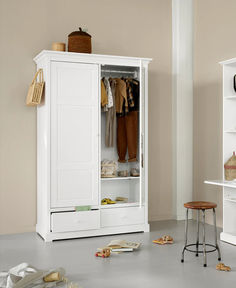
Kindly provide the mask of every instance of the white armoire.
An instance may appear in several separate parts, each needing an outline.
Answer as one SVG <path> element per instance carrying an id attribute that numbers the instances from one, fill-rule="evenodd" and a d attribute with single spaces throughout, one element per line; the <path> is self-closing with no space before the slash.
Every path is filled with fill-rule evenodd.
<path id="1" fill-rule="evenodd" d="M 43 68 L 45 84 L 45 92 L 41 103 L 37 109 L 37 220 L 36 231 L 47 241 L 62 239 L 124 233 L 143 231 L 149 231 L 148 216 L 148 64 L 152 59 L 89 54 L 49 51 L 44 50 L 34 58 L 38 69 Z M 101 161 L 105 159 L 117 161 L 117 147 L 105 147 L 105 128 L 106 116 L 101 107 L 101 81 L 102 76 L 111 77 L 131 77 L 138 80 L 140 89 L 139 111 L 138 140 L 137 149 L 138 153 L 137 162 L 118 163 L 118 170 L 129 170 L 134 167 L 140 171 L 140 177 L 123 177 L 101 178 Z M 122 196 L 128 200 L 123 203 L 106 205 L 101 205 L 101 199 L 106 198 L 114 199 Z M 89 206 L 89 211 L 77 211 L 76 206 Z"/>

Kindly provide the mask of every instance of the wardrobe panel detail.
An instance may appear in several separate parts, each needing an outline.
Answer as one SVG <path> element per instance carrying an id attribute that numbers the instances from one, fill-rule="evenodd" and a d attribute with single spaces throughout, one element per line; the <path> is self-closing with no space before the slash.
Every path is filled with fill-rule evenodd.
<path id="1" fill-rule="evenodd" d="M 51 167 L 52 182 L 51 183 L 51 203 L 53 208 L 57 207 L 87 205 L 98 205 L 98 195 L 97 190 L 99 177 L 98 164 L 98 147 L 99 143 L 98 134 L 98 112 L 99 108 L 98 103 L 98 65 L 94 64 L 68 63 L 54 62 L 52 65 L 52 100 L 51 113 L 52 117 L 51 128 L 52 132 L 51 145 L 52 160 Z"/>

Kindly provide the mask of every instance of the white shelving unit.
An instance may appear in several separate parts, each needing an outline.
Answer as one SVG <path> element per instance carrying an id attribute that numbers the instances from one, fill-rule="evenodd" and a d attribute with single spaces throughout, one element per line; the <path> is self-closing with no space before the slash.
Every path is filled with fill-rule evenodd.
<path id="1" fill-rule="evenodd" d="M 220 186 L 223 188 L 223 231 L 220 236 L 220 240 L 236 245 L 236 181 L 226 181 L 224 178 L 224 164 L 232 155 L 234 150 L 236 152 L 236 100 L 236 93 L 234 90 L 233 79 L 236 72 L 236 58 L 228 60 L 219 63 L 223 66 L 223 132 L 223 149 L 222 178 L 221 180 L 208 180 L 204 183 L 208 184 Z"/>

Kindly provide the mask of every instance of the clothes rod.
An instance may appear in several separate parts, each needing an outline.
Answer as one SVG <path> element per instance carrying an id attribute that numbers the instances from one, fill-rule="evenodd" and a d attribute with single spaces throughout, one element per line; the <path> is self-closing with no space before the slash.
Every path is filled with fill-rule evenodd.
<path id="1" fill-rule="evenodd" d="M 103 72 L 108 73 L 121 73 L 130 74 L 134 74 L 138 71 L 125 71 L 111 70 L 101 70 L 102 74 Z"/>

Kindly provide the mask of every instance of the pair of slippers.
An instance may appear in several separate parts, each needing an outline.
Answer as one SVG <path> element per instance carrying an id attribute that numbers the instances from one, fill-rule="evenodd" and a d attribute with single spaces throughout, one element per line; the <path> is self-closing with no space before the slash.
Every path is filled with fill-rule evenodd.
<path id="1" fill-rule="evenodd" d="M 101 200 L 101 205 L 114 204 L 116 204 L 116 201 L 114 201 L 109 198 L 105 198 Z"/>
<path id="2" fill-rule="evenodd" d="M 168 235 L 166 235 L 162 236 L 162 237 L 152 241 L 153 243 L 161 245 L 169 244 L 173 244 L 173 239 L 172 237 Z"/>

